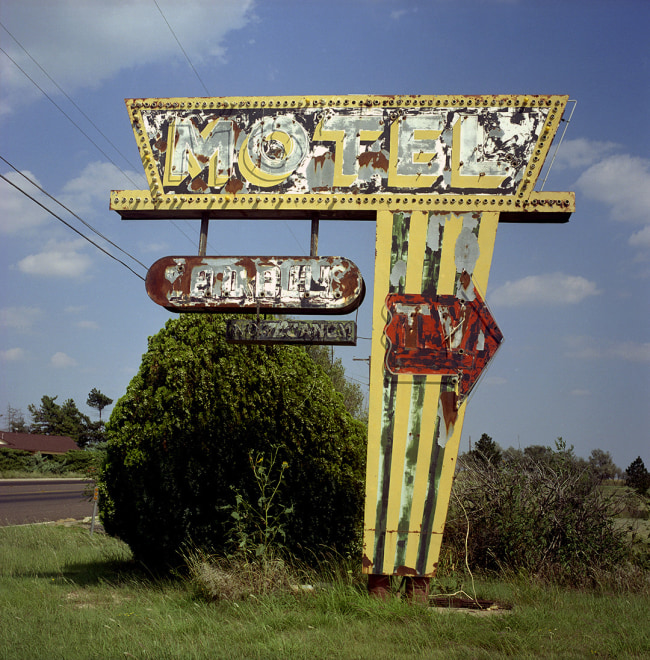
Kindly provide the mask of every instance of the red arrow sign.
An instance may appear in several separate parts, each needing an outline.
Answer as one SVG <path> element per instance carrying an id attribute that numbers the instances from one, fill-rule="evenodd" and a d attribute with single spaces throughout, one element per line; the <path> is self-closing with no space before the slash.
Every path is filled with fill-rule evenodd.
<path id="1" fill-rule="evenodd" d="M 389 314 L 389 320 L 384 330 L 388 343 L 386 365 L 389 371 L 396 374 L 430 375 L 459 375 L 458 400 L 463 401 L 475 385 L 481 374 L 500 346 L 503 336 L 486 305 L 472 284 L 463 291 L 464 300 L 452 295 L 392 294 L 387 297 L 386 304 Z"/>

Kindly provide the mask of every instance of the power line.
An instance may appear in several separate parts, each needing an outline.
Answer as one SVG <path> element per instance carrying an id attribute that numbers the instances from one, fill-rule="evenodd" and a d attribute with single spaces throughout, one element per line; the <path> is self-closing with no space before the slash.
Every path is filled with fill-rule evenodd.
<path id="1" fill-rule="evenodd" d="M 44 194 L 51 199 L 92 231 L 97 235 L 124 254 L 147 270 L 147 266 L 109 239 L 65 205 L 44 189 L 34 181 L 13 165 L 6 159 L 0 155 L 0 159 L 12 168 L 16 172 Z"/>
<path id="2" fill-rule="evenodd" d="M 137 188 L 138 186 L 128 174 L 108 156 L 104 150 L 72 119 L 36 81 L 31 77 L 27 73 L 1 46 L 0 50 L 21 72 L 77 129 L 94 147 L 130 181 L 133 186 Z M 26 54 L 57 88 L 90 123 L 95 129 L 131 167 L 136 168 L 113 143 L 96 125 L 78 105 L 48 73 L 4 25 L 0 21 L 0 25 L 11 37 Z M 192 64 L 162 12 L 156 2 L 156 5 L 189 62 L 198 77 L 198 74 Z M 185 232 L 180 228 L 176 222 L 172 221 L 172 225 L 181 233 L 194 245 L 194 240 Z M 51 197 L 49 194 L 43 191 L 47 195 Z M 67 210 L 74 215 L 68 208 Z M 76 216 L 79 220 L 84 221 Z M 58 203 L 56 199 L 52 197 Z"/>
<path id="3" fill-rule="evenodd" d="M 128 180 L 137 188 L 137 185 L 113 160 L 66 112 L 53 100 L 51 96 L 44 91 L 26 72 L 5 50 L 0 47 L 0 51 L 6 55 L 12 62 L 43 94 L 91 143 L 95 146 L 106 159 L 125 175 Z"/>
<path id="4" fill-rule="evenodd" d="M 203 88 L 207 96 L 211 96 L 206 86 L 197 71 L 181 43 L 156 0 L 153 1 L 155 5 L 181 50 L 187 61 Z"/>
<path id="5" fill-rule="evenodd" d="M 119 259 L 103 248 L 72 225 L 48 208 L 19 186 L 11 181 L 6 177 L 0 173 L 0 178 L 5 181 L 53 216 L 65 225 L 109 257 L 122 265 L 139 278 L 144 281 L 145 279 L 124 262 Z"/>
<path id="6" fill-rule="evenodd" d="M 18 40 L 7 28 L 1 21 L 0 25 L 14 41 L 54 85 L 77 110 L 92 126 L 115 150 L 124 160 L 130 167 L 136 170 L 137 168 L 115 145 L 83 110 L 52 77 Z M 127 178 L 128 174 L 119 168 Z M 79 126 L 75 123 L 77 127 Z"/>

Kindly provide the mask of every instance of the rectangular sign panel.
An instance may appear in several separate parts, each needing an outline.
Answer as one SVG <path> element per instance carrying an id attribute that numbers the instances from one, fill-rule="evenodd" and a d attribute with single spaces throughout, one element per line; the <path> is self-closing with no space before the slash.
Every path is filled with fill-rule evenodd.
<path id="1" fill-rule="evenodd" d="M 276 343 L 289 344 L 311 344 L 356 346 L 356 323 L 352 321 L 320 321 L 231 319 L 227 321 L 226 338 L 228 342 L 250 344 L 255 343 L 272 344 Z"/>
<path id="2" fill-rule="evenodd" d="M 402 195 L 430 196 L 457 195 L 526 201 L 531 194 L 568 100 L 566 96 L 412 96 L 275 97 L 156 99 L 127 99 L 127 106 L 149 184 L 149 191 L 113 191 L 111 206 L 126 217 L 134 211 L 188 212 L 200 210 L 277 209 L 294 195 L 310 196 L 292 199 L 295 204 L 332 212 L 332 203 L 352 203 L 369 196 L 378 207 Z"/>

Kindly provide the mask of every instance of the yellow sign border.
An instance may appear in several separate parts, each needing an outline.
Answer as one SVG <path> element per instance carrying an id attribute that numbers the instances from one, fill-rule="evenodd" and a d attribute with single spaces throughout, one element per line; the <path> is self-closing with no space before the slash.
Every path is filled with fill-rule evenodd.
<path id="1" fill-rule="evenodd" d="M 149 190 L 113 190 L 109 207 L 126 217 L 125 212 L 136 218 L 139 212 L 145 212 L 144 217 L 151 217 L 151 211 L 174 217 L 180 211 L 210 211 L 219 212 L 235 209 L 283 210 L 300 208 L 311 211 L 349 209 L 357 205 L 379 210 L 426 205 L 446 205 L 446 209 L 461 210 L 484 204 L 510 207 L 535 202 L 547 205 L 546 211 L 565 211 L 569 208 L 557 208 L 557 198 L 547 193 L 541 198 L 533 189 L 549 151 L 552 140 L 557 131 L 568 100 L 568 95 L 400 95 L 395 96 L 361 95 L 331 96 L 226 97 L 158 98 L 125 99 L 134 134 L 149 185 Z M 144 126 L 143 112 L 154 110 L 216 110 L 277 109 L 299 111 L 306 108 L 354 108 L 437 109 L 478 108 L 488 110 L 503 108 L 546 108 L 549 112 L 515 195 L 483 194 L 474 195 L 452 194 L 435 194 L 415 191 L 392 194 L 369 194 L 348 192 L 287 194 L 251 194 L 245 191 L 229 194 L 166 194 Z"/>

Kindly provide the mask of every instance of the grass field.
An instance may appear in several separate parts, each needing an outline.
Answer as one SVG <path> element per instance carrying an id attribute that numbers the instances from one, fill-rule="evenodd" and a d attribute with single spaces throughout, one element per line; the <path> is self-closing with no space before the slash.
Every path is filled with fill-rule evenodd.
<path id="1" fill-rule="evenodd" d="M 511 611 L 476 615 L 405 603 L 397 599 L 379 602 L 365 595 L 361 576 L 352 575 L 325 584 L 310 594 L 251 597 L 240 602 L 205 602 L 187 579 L 156 579 L 134 563 L 126 546 L 100 533 L 91 537 L 84 527 L 38 525 L 0 528 L 0 658 L 8 660 L 146 658 L 164 659 L 221 658 L 447 658 L 650 658 L 650 603 L 647 595 L 585 592 L 538 586 L 524 579 L 475 583 L 478 597 L 512 604 Z"/>

